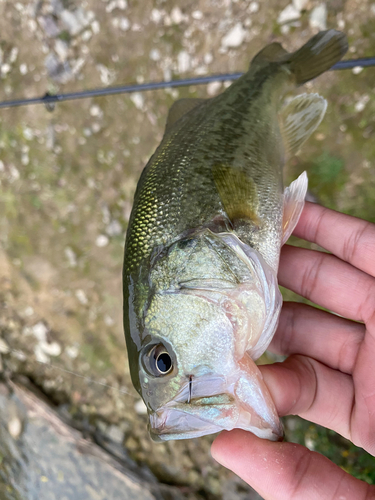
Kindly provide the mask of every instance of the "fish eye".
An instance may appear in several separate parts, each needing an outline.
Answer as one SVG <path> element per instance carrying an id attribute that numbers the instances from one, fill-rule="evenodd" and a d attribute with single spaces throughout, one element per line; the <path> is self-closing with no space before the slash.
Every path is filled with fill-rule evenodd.
<path id="1" fill-rule="evenodd" d="M 169 372 L 172 366 L 172 361 L 168 353 L 166 352 L 162 352 L 157 355 L 155 362 L 156 366 L 158 370 L 161 374 L 164 374 Z"/>
<path id="2" fill-rule="evenodd" d="M 152 375 L 158 377 L 164 376 L 170 373 L 173 368 L 173 364 L 172 359 L 166 348 L 163 344 L 158 344 L 152 346 L 145 354 L 143 357 L 143 363 L 147 371 Z"/>

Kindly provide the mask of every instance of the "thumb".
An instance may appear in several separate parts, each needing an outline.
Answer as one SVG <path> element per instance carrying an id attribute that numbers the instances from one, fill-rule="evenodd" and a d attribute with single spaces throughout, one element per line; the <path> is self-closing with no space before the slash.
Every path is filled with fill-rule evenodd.
<path id="1" fill-rule="evenodd" d="M 223 431 L 212 444 L 211 453 L 214 459 L 235 473 L 257 491 L 266 500 L 325 500 L 329 499 L 342 500 L 368 500 L 375 497 L 375 487 L 352 477 L 321 454 L 312 451 L 298 444 L 274 442 L 263 440 L 250 433 L 239 429 L 228 432 Z"/>

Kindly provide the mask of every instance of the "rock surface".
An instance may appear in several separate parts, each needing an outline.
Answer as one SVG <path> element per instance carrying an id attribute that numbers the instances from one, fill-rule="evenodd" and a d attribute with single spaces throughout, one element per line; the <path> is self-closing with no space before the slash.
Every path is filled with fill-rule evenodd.
<path id="1" fill-rule="evenodd" d="M 131 473 L 117 461 L 95 444 L 84 438 L 80 432 L 70 427 L 46 404 L 34 394 L 18 386 L 12 386 L 14 393 L 10 394 L 6 386 L 0 384 L 0 452 L 4 460 L 1 466 L 0 483 L 0 496 L 2 500 L 103 500 L 120 498 L 124 500 L 156 500 L 164 498 L 155 481 L 151 484 Z M 20 432 L 15 435 L 10 432 L 9 425 L 15 421 L 20 422 Z M 170 490 L 170 498 L 179 498 Z M 32 468 L 26 464 L 33 464 Z"/>

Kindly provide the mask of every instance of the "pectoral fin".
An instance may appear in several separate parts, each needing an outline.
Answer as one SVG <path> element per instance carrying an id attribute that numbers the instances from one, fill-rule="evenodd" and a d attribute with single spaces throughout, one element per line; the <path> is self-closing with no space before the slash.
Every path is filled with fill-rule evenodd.
<path id="1" fill-rule="evenodd" d="M 201 98 L 184 98 L 174 102 L 169 111 L 166 124 L 165 132 L 169 132 L 173 125 L 184 115 L 206 100 Z"/>
<path id="2" fill-rule="evenodd" d="M 243 219 L 252 220 L 255 225 L 259 225 L 259 219 L 257 214 L 258 210 L 258 196 L 256 187 L 253 179 L 240 169 L 225 165 L 216 165 L 212 169 L 214 181 L 225 210 L 232 223 L 236 220 Z"/>
<path id="3" fill-rule="evenodd" d="M 308 178 L 306 172 L 304 172 L 284 190 L 284 200 L 283 223 L 283 230 L 282 245 L 285 244 L 293 231 L 299 219 L 303 209 L 308 185 Z"/>
<path id="4" fill-rule="evenodd" d="M 324 117 L 327 105 L 327 101 L 318 94 L 302 94 L 295 97 L 286 105 L 280 110 L 279 115 L 280 128 L 284 143 L 286 154 L 290 156 L 296 154 L 304 143 L 316 129 Z"/>

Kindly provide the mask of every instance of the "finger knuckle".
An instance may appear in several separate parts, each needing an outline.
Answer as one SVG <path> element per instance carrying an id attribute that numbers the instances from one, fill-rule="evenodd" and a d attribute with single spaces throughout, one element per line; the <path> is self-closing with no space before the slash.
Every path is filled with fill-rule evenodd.
<path id="1" fill-rule="evenodd" d="M 364 235 L 367 231 L 369 226 L 368 223 L 364 223 L 354 231 L 349 233 L 348 237 L 345 238 L 343 244 L 343 259 L 348 262 L 353 262 L 359 249 L 361 245 L 360 245 Z"/>
<path id="2" fill-rule="evenodd" d="M 370 328 L 370 326 L 375 327 L 375 280 L 369 279 L 368 285 L 364 291 L 364 300 L 361 302 L 360 307 L 359 316 L 364 323 Z"/>
<path id="3" fill-rule="evenodd" d="M 301 292 L 303 296 L 309 298 L 313 295 L 316 288 L 319 280 L 319 276 L 326 254 L 318 252 L 314 252 L 313 259 L 311 265 L 307 265 L 302 277 L 301 284 Z"/>
<path id="4" fill-rule="evenodd" d="M 341 345 L 338 352 L 338 363 L 337 365 L 339 370 L 344 373 L 351 373 L 357 357 L 359 349 L 363 340 L 364 332 L 358 333 L 354 331 L 352 335 L 348 335 Z"/>
<path id="5" fill-rule="evenodd" d="M 284 309 L 284 313 L 283 330 L 282 334 L 279 338 L 279 348 L 281 353 L 286 354 L 290 353 L 293 342 L 296 332 L 296 328 L 295 324 L 296 320 L 296 313 L 297 313 L 295 305 L 293 303 L 289 303 L 288 306 Z"/>
<path id="6" fill-rule="evenodd" d="M 297 460 L 294 472 L 293 482 L 291 486 L 291 494 L 290 496 L 291 500 L 296 499 L 302 498 L 306 491 L 306 486 L 305 481 L 309 476 L 308 472 L 312 465 L 313 456 L 313 452 L 309 450 L 305 449 L 303 454 L 301 452 L 298 462 Z"/>
<path id="7" fill-rule="evenodd" d="M 294 404 L 290 411 L 292 413 L 307 413 L 315 405 L 318 388 L 318 377 L 314 365 L 315 361 L 303 355 L 295 354 L 288 358 L 287 363 L 295 374 L 297 382 L 295 391 Z"/>
<path id="8" fill-rule="evenodd" d="M 317 220 L 313 222 L 311 230 L 312 237 L 312 241 L 317 241 L 317 239 L 323 228 L 325 224 L 325 220 L 330 211 L 325 207 L 320 207 L 319 205 L 319 214 Z"/>

